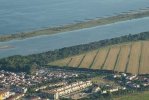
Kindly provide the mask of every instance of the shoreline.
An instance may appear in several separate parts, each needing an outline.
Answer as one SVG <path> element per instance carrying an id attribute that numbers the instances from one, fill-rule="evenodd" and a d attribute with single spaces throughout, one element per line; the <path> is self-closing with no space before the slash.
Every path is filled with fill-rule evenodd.
<path id="1" fill-rule="evenodd" d="M 43 35 L 48 35 L 64 32 L 72 31 L 81 29 L 85 28 L 89 28 L 98 26 L 110 24 L 118 22 L 130 20 L 135 19 L 147 17 L 149 17 L 149 9 L 144 9 L 146 10 L 141 10 L 125 13 L 124 13 L 117 15 L 109 17 L 102 18 L 98 18 L 83 22 L 82 22 L 71 24 L 66 25 L 57 27 L 53 27 L 45 29 L 29 32 L 19 33 L 7 35 L 0 35 L 0 42 L 11 41 L 9 40 L 20 39 L 24 39 L 33 37 Z"/>

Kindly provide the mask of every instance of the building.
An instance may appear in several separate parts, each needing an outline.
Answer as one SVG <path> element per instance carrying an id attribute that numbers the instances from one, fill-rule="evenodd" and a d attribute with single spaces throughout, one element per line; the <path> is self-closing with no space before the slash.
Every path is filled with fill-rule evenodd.
<path id="1" fill-rule="evenodd" d="M 26 94 L 21 93 L 20 94 L 16 94 L 9 97 L 7 100 L 19 100 Z"/>
<path id="2" fill-rule="evenodd" d="M 0 90 L 0 100 L 3 100 L 9 97 L 11 94 L 8 90 Z"/>
<path id="3" fill-rule="evenodd" d="M 134 80 L 137 76 L 138 75 L 134 75 L 126 77 L 126 79 L 132 81 L 130 80 Z"/>
<path id="4" fill-rule="evenodd" d="M 50 84 L 46 86 L 42 86 L 35 89 L 35 91 L 37 91 L 45 89 L 48 87 L 61 86 L 63 86 L 67 84 L 67 82 L 60 82 L 58 83 Z"/>
<path id="5" fill-rule="evenodd" d="M 69 94 L 73 92 L 79 91 L 86 88 L 87 87 L 92 85 L 92 82 L 90 81 L 82 82 L 84 81 L 78 81 L 80 82 L 76 82 L 69 85 L 54 89 L 45 91 L 42 92 L 49 94 L 51 97 L 51 99 L 58 100 L 59 98 L 59 96 L 61 96 Z"/>
<path id="6" fill-rule="evenodd" d="M 1 90 L 3 91 L 0 91 L 0 100 L 3 100 L 9 97 L 9 91 L 5 90 Z"/>

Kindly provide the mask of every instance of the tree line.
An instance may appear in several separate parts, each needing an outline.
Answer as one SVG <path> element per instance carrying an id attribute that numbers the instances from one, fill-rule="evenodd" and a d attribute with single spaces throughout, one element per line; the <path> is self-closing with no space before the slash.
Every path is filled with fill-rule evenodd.
<path id="1" fill-rule="evenodd" d="M 21 71 L 26 72 L 30 72 L 34 67 L 36 64 L 39 67 L 47 65 L 48 63 L 56 60 L 63 59 L 63 58 L 79 54 L 93 50 L 100 48 L 105 46 L 112 45 L 125 42 L 129 42 L 141 40 L 148 40 L 149 38 L 149 32 L 143 32 L 141 33 L 132 35 L 132 34 L 127 35 L 119 37 L 108 39 L 98 41 L 87 44 L 83 44 L 69 47 L 66 47 L 61 49 L 57 49 L 55 50 L 42 53 L 29 55 L 25 56 L 17 55 L 0 59 L 0 70 L 16 71 L 17 72 Z"/>

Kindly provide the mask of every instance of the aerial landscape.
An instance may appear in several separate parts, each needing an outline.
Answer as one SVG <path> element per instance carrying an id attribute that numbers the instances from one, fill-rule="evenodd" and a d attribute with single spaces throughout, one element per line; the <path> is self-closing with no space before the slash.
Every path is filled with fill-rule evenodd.
<path id="1" fill-rule="evenodd" d="M 67 0 L 30 0 L 29 2 L 24 0 L 0 0 L 0 100 L 149 100 L 149 1 L 145 0 L 73 0 L 75 1 Z"/>

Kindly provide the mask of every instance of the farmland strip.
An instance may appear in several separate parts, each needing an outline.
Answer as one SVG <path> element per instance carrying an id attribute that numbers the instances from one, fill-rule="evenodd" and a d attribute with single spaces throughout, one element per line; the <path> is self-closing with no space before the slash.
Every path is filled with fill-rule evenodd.
<path id="1" fill-rule="evenodd" d="M 140 70 L 140 74 L 148 74 L 149 72 L 149 41 L 146 41 L 142 44 L 144 44 L 142 51 L 142 57 L 141 60 L 142 58 L 141 63 Z"/>
<path id="2" fill-rule="evenodd" d="M 95 51 L 89 52 L 87 53 L 83 61 L 82 60 L 82 65 L 81 63 L 80 67 L 85 68 L 89 68 L 91 64 L 93 61 L 93 60 L 97 53 L 97 50 L 93 50 Z"/>
<path id="3" fill-rule="evenodd" d="M 129 63 L 130 57 L 132 50 L 132 44 L 131 42 L 130 49 L 127 62 L 125 69 L 124 73 L 125 72 L 126 73 L 128 69 L 128 65 Z"/>
<path id="4" fill-rule="evenodd" d="M 79 68 L 83 61 L 86 55 L 86 53 L 81 60 L 77 68 Z"/>
<path id="5" fill-rule="evenodd" d="M 120 49 L 117 55 L 116 59 L 113 70 L 114 71 L 116 67 L 116 65 L 120 56 L 121 51 L 121 47 L 120 45 Z"/>
<path id="6" fill-rule="evenodd" d="M 108 70 L 113 70 L 115 62 L 116 62 L 117 56 L 119 52 L 120 48 L 119 46 L 116 46 L 112 47 L 109 53 L 109 55 L 106 61 L 103 69 Z"/>
<path id="7" fill-rule="evenodd" d="M 74 58 L 71 58 L 68 62 L 65 67 L 69 67 L 68 66 L 72 60 Z"/>
<path id="8" fill-rule="evenodd" d="M 140 74 L 140 69 L 142 60 L 142 56 L 143 46 L 144 46 L 142 42 L 141 43 L 141 47 L 140 50 L 141 48 L 140 52 L 139 61 L 138 74 Z"/>
<path id="9" fill-rule="evenodd" d="M 97 56 L 99 52 L 99 50 L 98 50 L 94 58 L 93 59 L 92 63 L 90 64 L 89 68 L 91 68 L 94 63 Z"/>
<path id="10" fill-rule="evenodd" d="M 130 60 L 128 66 L 128 70 L 127 71 L 128 73 L 137 74 L 138 73 L 139 59 L 140 53 L 141 43 L 139 42 L 134 42 L 132 46 L 132 50 L 130 51 L 132 51 L 130 56 Z"/>
<path id="11" fill-rule="evenodd" d="M 92 66 L 92 69 L 100 69 L 105 59 L 108 52 L 108 49 L 106 48 L 101 48 L 103 49 L 99 49 L 99 51 L 96 58 L 95 58 L 94 62 Z"/>
<path id="12" fill-rule="evenodd" d="M 130 52 L 130 44 L 126 44 L 128 45 L 122 45 L 121 47 L 121 51 L 119 55 L 119 56 L 115 69 L 115 71 L 122 72 L 126 71 L 125 70 L 126 64 L 127 64 L 128 56 Z"/>
<path id="13" fill-rule="evenodd" d="M 66 66 L 67 64 L 70 60 L 70 58 L 67 58 L 59 60 L 49 63 L 49 65 L 50 65 L 62 67 Z"/>
<path id="14" fill-rule="evenodd" d="M 106 56 L 104 61 L 101 67 L 101 70 L 103 70 L 105 64 L 108 57 L 109 53 L 111 49 L 110 47 L 109 49 Z"/>
<path id="15" fill-rule="evenodd" d="M 77 67 L 80 62 L 82 59 L 84 55 L 76 55 L 78 56 L 74 56 L 72 60 L 69 64 L 68 66 L 73 67 Z"/>

